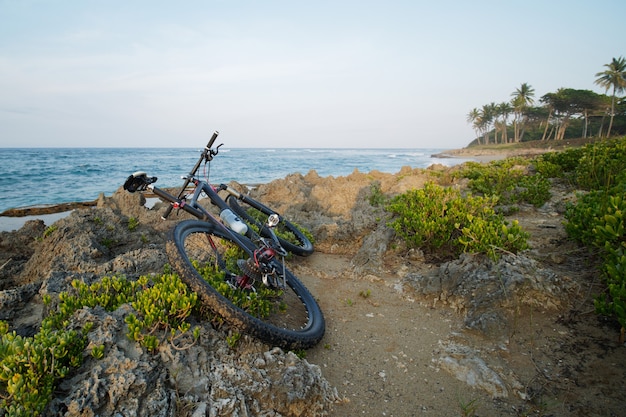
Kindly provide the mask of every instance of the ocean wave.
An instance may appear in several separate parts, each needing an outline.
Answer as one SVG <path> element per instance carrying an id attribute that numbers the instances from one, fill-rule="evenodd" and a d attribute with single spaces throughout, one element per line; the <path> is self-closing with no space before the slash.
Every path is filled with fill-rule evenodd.
<path id="1" fill-rule="evenodd" d="M 174 187 L 182 185 L 181 175 L 187 175 L 198 159 L 201 150 L 190 148 L 148 148 L 144 149 L 118 148 L 97 149 L 93 148 L 60 149 L 54 148 L 38 148 L 16 149 L 11 148 L 0 151 L 0 212 L 10 207 L 19 207 L 37 204 L 51 204 L 76 201 L 90 201 L 96 199 L 101 192 L 109 196 L 118 189 L 129 175 L 136 171 L 144 171 L 159 178 L 158 184 L 162 187 Z M 433 163 L 442 161 L 429 156 L 442 150 L 418 149 L 378 149 L 276 148 L 263 149 L 236 148 L 220 150 L 220 154 L 214 158 L 205 173 L 203 164 L 198 175 L 210 175 L 211 183 L 227 183 L 232 180 L 245 184 L 265 183 L 298 172 L 305 175 L 313 169 L 321 176 L 345 176 L 357 169 L 361 172 L 377 171 L 395 173 L 403 166 L 426 168 Z M 28 161 L 32 168 L 25 172 L 24 161 Z M 24 192 L 24 190 L 46 190 L 40 193 Z M 445 160 L 445 164 L 455 164 L 455 159 Z"/>

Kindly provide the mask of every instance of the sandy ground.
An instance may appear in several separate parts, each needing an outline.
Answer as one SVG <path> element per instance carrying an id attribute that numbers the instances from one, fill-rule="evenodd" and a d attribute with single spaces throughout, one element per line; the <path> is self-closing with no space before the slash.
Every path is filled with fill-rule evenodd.
<path id="1" fill-rule="evenodd" d="M 619 325 L 595 315 L 592 296 L 601 290 L 593 257 L 566 239 L 561 220 L 552 213 L 539 213 L 533 208 L 516 215 L 523 227 L 531 233 L 532 255 L 542 266 L 577 282 L 578 289 L 572 294 L 565 309 L 540 311 L 527 308 L 516 311 L 516 324 L 506 346 L 494 346 L 493 341 L 464 329 L 462 315 L 431 299 L 421 298 L 402 286 L 397 272 L 403 263 L 401 258 L 389 258 L 389 274 L 357 276 L 353 273 L 348 258 L 316 252 L 293 269 L 319 300 L 327 321 L 327 334 L 320 344 L 307 352 L 307 360 L 320 366 L 324 375 L 338 390 L 344 401 L 336 405 L 332 416 L 422 416 L 621 416 L 626 403 L 622 386 L 626 376 L 626 347 L 618 343 Z M 493 399 L 485 392 L 457 379 L 439 366 L 440 342 L 460 341 L 487 355 L 491 355 L 509 372 L 524 385 L 510 390 L 509 398 Z M 425 263 L 420 268 L 433 268 Z"/>
<path id="2" fill-rule="evenodd" d="M 427 413 L 434 415 L 459 415 L 459 404 L 470 401 L 478 395 L 464 383 L 439 370 L 432 359 L 440 340 L 460 325 L 460 318 L 445 310 L 427 308 L 414 301 L 410 301 L 400 292 L 398 279 L 389 277 L 376 279 L 372 276 L 360 280 L 343 273 L 350 267 L 346 258 L 316 253 L 305 262 L 306 268 L 324 272 L 321 279 L 304 279 L 318 297 L 327 321 L 327 333 L 321 344 L 307 352 L 307 360 L 320 366 L 325 377 L 337 388 L 345 402 L 336 405 L 333 416 L 412 416 Z"/>

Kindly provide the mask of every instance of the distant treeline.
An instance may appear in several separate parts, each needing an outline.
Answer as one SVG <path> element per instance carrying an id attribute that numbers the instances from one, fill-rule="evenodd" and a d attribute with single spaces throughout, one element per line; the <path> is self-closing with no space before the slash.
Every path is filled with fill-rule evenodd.
<path id="1" fill-rule="evenodd" d="M 467 121 L 474 127 L 477 137 L 471 144 L 507 143 L 541 140 L 559 140 L 577 138 L 621 136 L 626 134 L 626 98 L 622 96 L 626 89 L 626 58 L 612 58 L 612 63 L 604 64 L 605 70 L 596 74 L 595 84 L 605 89 L 605 94 L 599 94 L 592 91 L 567 88 L 561 88 L 556 91 L 541 96 L 535 106 L 535 90 L 525 82 L 511 94 L 511 101 L 498 103 L 493 102 L 471 110 L 467 116 Z"/>

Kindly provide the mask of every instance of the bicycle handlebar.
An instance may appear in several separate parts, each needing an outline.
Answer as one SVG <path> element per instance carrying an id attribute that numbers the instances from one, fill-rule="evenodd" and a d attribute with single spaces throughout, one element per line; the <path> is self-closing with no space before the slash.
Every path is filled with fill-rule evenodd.
<path id="1" fill-rule="evenodd" d="M 212 136 L 208 143 L 206 148 L 204 148 L 208 151 L 210 151 L 211 148 L 217 138 L 217 137 L 219 134 L 219 132 L 217 131 L 215 131 Z"/>
<path id="2" fill-rule="evenodd" d="M 185 181 L 177 196 L 178 199 L 181 199 L 187 187 L 192 180 L 203 161 L 210 161 L 213 156 L 217 155 L 218 151 L 213 151 L 211 148 L 220 132 L 215 131 L 209 141 L 207 145 L 201 154 L 200 158 L 196 163 L 189 175 L 185 179 Z M 166 210 L 162 216 L 163 219 L 165 219 L 169 216 L 173 209 L 171 204 Z M 219 145 L 218 147 L 218 148 L 223 145 Z"/>

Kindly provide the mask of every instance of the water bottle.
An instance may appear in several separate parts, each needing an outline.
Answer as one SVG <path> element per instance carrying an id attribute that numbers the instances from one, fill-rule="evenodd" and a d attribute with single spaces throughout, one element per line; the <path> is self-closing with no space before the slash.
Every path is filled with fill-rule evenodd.
<path id="1" fill-rule="evenodd" d="M 232 230 L 237 233 L 244 235 L 248 229 L 246 224 L 241 221 L 239 217 L 229 209 L 225 209 L 220 212 L 220 217 L 223 222 Z"/>

